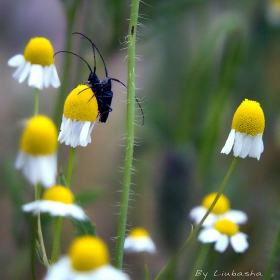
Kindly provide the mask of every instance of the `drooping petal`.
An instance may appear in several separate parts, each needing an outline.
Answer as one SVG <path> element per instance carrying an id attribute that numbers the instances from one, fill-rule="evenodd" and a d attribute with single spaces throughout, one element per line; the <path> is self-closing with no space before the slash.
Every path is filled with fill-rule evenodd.
<path id="1" fill-rule="evenodd" d="M 233 150 L 234 156 L 237 157 L 239 156 L 242 150 L 243 144 L 243 140 L 246 134 L 244 133 L 236 132 L 235 135 L 235 140 Z"/>
<path id="2" fill-rule="evenodd" d="M 14 67 L 18 67 L 23 64 L 24 64 L 25 60 L 23 55 L 22 54 L 18 54 L 14 56 L 9 59 L 7 63 L 8 65 L 9 66 Z"/>
<path id="3" fill-rule="evenodd" d="M 34 65 L 31 65 L 30 73 L 28 81 L 28 85 L 39 89 L 41 90 L 43 87 L 43 66 L 36 64 L 32 64 Z"/>
<path id="4" fill-rule="evenodd" d="M 230 133 L 222 150 L 221 149 L 221 153 L 228 154 L 229 154 L 232 149 L 234 143 L 235 135 L 235 130 L 233 129 L 231 129 Z"/>
<path id="5" fill-rule="evenodd" d="M 247 217 L 246 213 L 242 212 L 244 211 L 238 210 L 231 210 L 227 212 L 222 218 L 230 220 L 235 223 L 238 224 L 243 224 L 247 222 Z"/>
<path id="6" fill-rule="evenodd" d="M 215 244 L 215 250 L 216 250 L 221 253 L 225 251 L 228 246 L 229 242 L 229 237 L 227 235 L 221 234 L 219 238 Z"/>
<path id="7" fill-rule="evenodd" d="M 247 235 L 241 232 L 238 232 L 238 233 L 230 237 L 230 242 L 234 250 L 238 253 L 242 253 L 249 247 L 247 239 Z"/>
<path id="8" fill-rule="evenodd" d="M 249 152 L 249 156 L 253 158 L 257 158 L 259 161 L 260 157 L 260 156 L 264 149 L 264 146 L 262 138 L 263 135 L 261 134 L 259 134 L 255 136 L 254 135 L 250 151 Z"/>

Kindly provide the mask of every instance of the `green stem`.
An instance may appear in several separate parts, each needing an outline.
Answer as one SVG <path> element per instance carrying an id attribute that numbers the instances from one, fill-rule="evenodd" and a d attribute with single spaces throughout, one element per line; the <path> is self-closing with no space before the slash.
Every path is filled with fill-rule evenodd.
<path id="1" fill-rule="evenodd" d="M 39 107 L 39 89 L 37 88 L 35 88 L 34 93 L 34 116 L 38 115 Z"/>
<path id="2" fill-rule="evenodd" d="M 195 274 L 198 269 L 202 269 L 203 267 L 203 265 L 212 245 L 213 244 L 202 244 L 200 251 L 197 257 L 190 274 L 189 280 L 194 280 L 198 277 Z"/>
<path id="3" fill-rule="evenodd" d="M 138 16 L 139 6 L 140 0 L 132 0 L 130 19 L 128 35 L 127 39 L 128 55 L 127 57 L 128 61 L 128 69 L 127 92 L 127 104 L 126 127 L 126 150 L 124 166 L 124 171 L 122 189 L 121 203 L 120 208 L 120 213 L 118 225 L 118 231 L 117 235 L 116 244 L 115 267 L 122 270 L 123 254 L 123 249 L 125 236 L 127 216 L 128 205 L 131 181 L 132 165 L 133 158 L 134 138 L 134 124 L 135 102 L 135 57 L 136 33 Z M 133 30 L 135 32 L 130 32 Z"/>
<path id="4" fill-rule="evenodd" d="M 38 212 L 37 217 L 37 225 L 38 229 L 37 233 L 38 233 L 39 244 L 41 248 L 43 261 L 44 264 L 47 269 L 49 268 L 49 263 L 46 252 L 44 244 L 44 241 L 42 232 L 40 216 L 40 212 Z M 40 200 L 41 198 L 41 187 L 38 183 L 35 189 L 35 200 Z"/>
<path id="5" fill-rule="evenodd" d="M 37 227 L 37 217 L 34 217 L 33 220 L 32 226 L 31 243 L 31 268 L 32 280 L 36 280 L 35 263 L 35 259 L 36 245 Z"/>
<path id="6" fill-rule="evenodd" d="M 222 194 L 227 183 L 238 160 L 238 157 L 234 157 L 234 158 L 228 171 L 220 187 L 216 196 L 211 205 L 202 219 L 195 229 L 192 230 L 189 236 L 185 242 L 177 252 L 160 272 L 156 277 L 155 280 L 161 279 L 159 278 L 162 277 L 169 267 L 173 265 L 173 262 L 175 262 L 186 246 L 191 239 L 195 236 L 202 226 L 205 220 L 211 212 L 218 200 Z"/>
<path id="7" fill-rule="evenodd" d="M 76 148 L 73 148 L 72 146 L 71 150 L 69 162 L 68 167 L 66 182 L 67 183 L 67 187 L 70 188 L 70 186 L 72 175 L 73 168 L 74 162 L 74 160 Z"/>
<path id="8" fill-rule="evenodd" d="M 54 238 L 52 253 L 51 259 L 51 263 L 57 262 L 56 261 L 58 256 L 60 245 L 61 229 L 62 231 L 63 218 L 61 215 L 58 219 L 56 230 Z M 72 174 L 74 162 L 74 160 L 76 148 L 71 148 L 71 151 L 68 166 L 66 182 L 68 188 L 70 188 L 70 186 Z"/>
<path id="9" fill-rule="evenodd" d="M 269 280 L 273 279 L 272 274 L 273 267 L 278 253 L 280 248 L 280 228 L 279 228 L 273 248 L 270 256 L 268 262 L 264 275 L 263 280 Z"/>

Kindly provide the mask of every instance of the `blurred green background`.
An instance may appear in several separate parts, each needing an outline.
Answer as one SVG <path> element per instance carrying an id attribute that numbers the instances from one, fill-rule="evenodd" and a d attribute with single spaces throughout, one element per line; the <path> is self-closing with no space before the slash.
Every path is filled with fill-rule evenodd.
<path id="1" fill-rule="evenodd" d="M 280 27 L 268 17 L 268 2 L 259 0 L 179 0 L 175 1 L 155 0 L 140 4 L 140 15 L 137 35 L 136 94 L 145 113 L 145 125 L 141 126 L 141 110 L 136 110 L 136 140 L 133 182 L 128 221 L 128 228 L 139 226 L 145 227 L 150 233 L 158 249 L 158 253 L 145 258 L 152 280 L 188 235 L 192 226 L 188 214 L 191 208 L 200 204 L 203 196 L 218 189 L 233 159 L 232 153 L 227 156 L 220 153 L 230 131 L 232 117 L 239 104 L 246 98 L 260 102 L 266 117 L 264 140 L 265 149 L 259 161 L 249 158 L 239 160 L 225 191 L 233 208 L 245 211 L 250 219 L 240 230 L 248 234 L 249 248 L 244 254 L 236 254 L 230 247 L 224 254 L 217 254 L 211 265 L 209 276 L 217 269 L 223 271 L 248 271 L 263 272 L 279 225 L 280 191 L 279 185 L 280 169 L 279 151 L 280 137 Z M 31 116 L 33 111 L 33 89 L 28 87 L 26 81 L 21 85 L 11 77 L 14 69 L 7 67 L 8 59 L 18 53 L 22 53 L 30 37 L 43 36 L 51 40 L 55 51 L 70 50 L 80 55 L 93 65 L 93 56 L 90 44 L 78 36 L 70 36 L 73 31 L 82 32 L 93 40 L 103 54 L 110 76 L 126 82 L 127 65 L 125 44 L 130 10 L 130 0 L 63 0 L 43 0 L 8 1 L 0 0 L 0 71 L 1 93 L 0 112 L 1 144 L 0 148 L 1 180 L 0 210 L 1 216 L 0 239 L 0 267 L 1 279 L 30 279 L 29 256 L 31 218 L 20 211 L 21 205 L 34 199 L 33 189 L 13 167 L 18 150 L 23 120 Z M 92 133 L 92 143 L 85 148 L 78 147 L 72 185 L 74 195 L 93 189 L 99 193 L 98 200 L 85 206 L 89 216 L 96 225 L 97 233 L 108 244 L 113 260 L 117 227 L 124 154 L 125 118 L 125 90 L 121 85 L 114 83 L 113 110 L 106 124 L 96 123 Z M 61 89 L 43 89 L 40 94 L 40 112 L 54 118 L 59 126 L 63 104 L 57 105 L 60 90 L 64 98 L 77 84 L 86 82 L 89 73 L 85 64 L 72 55 L 60 54 L 55 57 L 58 73 L 63 83 Z M 190 273 L 201 244 L 194 240 L 180 258 L 175 279 L 192 279 Z M 130 274 L 132 279 L 144 279 L 143 259 L 139 256 L 125 255 L 124 270 Z M 61 253 L 65 254 L 74 234 L 71 222 L 65 219 L 62 237 Z M 68 146 L 60 145 L 58 154 L 59 170 L 66 171 L 70 150 Z M 46 218 L 43 222 L 47 250 L 50 255 L 52 226 Z M 97 61 L 97 74 L 103 79 L 104 69 L 98 56 Z M 45 272 L 43 266 L 38 262 L 38 275 L 43 276 Z M 275 266 L 276 279 L 280 279 L 279 262 Z"/>

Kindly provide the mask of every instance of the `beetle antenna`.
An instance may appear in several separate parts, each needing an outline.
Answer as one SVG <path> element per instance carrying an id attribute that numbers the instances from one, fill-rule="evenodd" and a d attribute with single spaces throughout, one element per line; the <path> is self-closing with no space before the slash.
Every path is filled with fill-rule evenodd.
<path id="1" fill-rule="evenodd" d="M 104 67 L 105 72 L 105 76 L 108 77 L 108 72 L 104 59 L 96 45 L 92 42 L 90 38 L 89 38 L 83 34 L 79 32 L 75 32 L 71 34 L 78 34 L 82 36 L 89 41 L 92 45 L 94 54 L 94 58 L 95 58 L 95 54 L 94 49 L 95 48 L 99 54 L 102 60 Z"/>
<path id="2" fill-rule="evenodd" d="M 137 98 L 135 96 L 135 100 L 137 103 L 139 108 L 140 108 L 142 115 L 142 127 L 144 124 L 144 119 L 145 121 L 144 114 L 143 110 Z M 127 88 L 127 86 L 119 80 L 114 78 L 109 78 L 109 80 L 112 80 L 117 82 L 121 84 L 126 88 Z"/>
<path id="3" fill-rule="evenodd" d="M 59 53 L 69 53 L 76 56 L 82 60 L 86 63 L 91 73 L 93 72 L 90 66 L 87 61 L 80 56 L 70 51 L 59 51 L 55 53 L 54 56 Z M 95 71 L 94 72 L 95 74 Z"/>

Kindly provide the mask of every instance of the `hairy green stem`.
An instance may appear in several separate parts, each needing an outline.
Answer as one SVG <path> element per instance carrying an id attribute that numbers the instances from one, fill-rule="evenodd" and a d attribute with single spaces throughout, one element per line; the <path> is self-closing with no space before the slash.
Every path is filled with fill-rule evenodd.
<path id="1" fill-rule="evenodd" d="M 268 262 L 264 275 L 263 280 L 269 280 L 273 279 L 273 272 L 272 272 L 275 261 L 280 248 L 280 228 L 279 228 L 274 245 L 270 256 Z"/>
<path id="2" fill-rule="evenodd" d="M 160 272 L 156 277 L 155 280 L 157 280 L 161 278 L 166 272 L 174 263 L 185 248 L 191 239 L 195 236 L 202 226 L 202 225 L 216 204 L 222 194 L 227 183 L 238 160 L 238 157 L 234 157 L 234 158 L 228 171 L 220 187 L 216 196 L 211 205 L 204 216 L 195 229 L 192 230 L 189 236 L 185 242 L 167 264 Z"/>
<path id="3" fill-rule="evenodd" d="M 124 166 L 124 170 L 120 211 L 118 226 L 118 231 L 117 235 L 116 244 L 115 267 L 122 270 L 123 255 L 123 251 L 126 227 L 128 205 L 131 181 L 132 165 L 133 158 L 134 140 L 134 125 L 135 103 L 135 57 L 136 33 L 138 16 L 139 6 L 140 0 L 132 0 L 129 28 L 127 39 L 128 57 L 127 55 L 128 63 L 127 95 L 127 104 L 126 127 L 126 150 Z"/>

